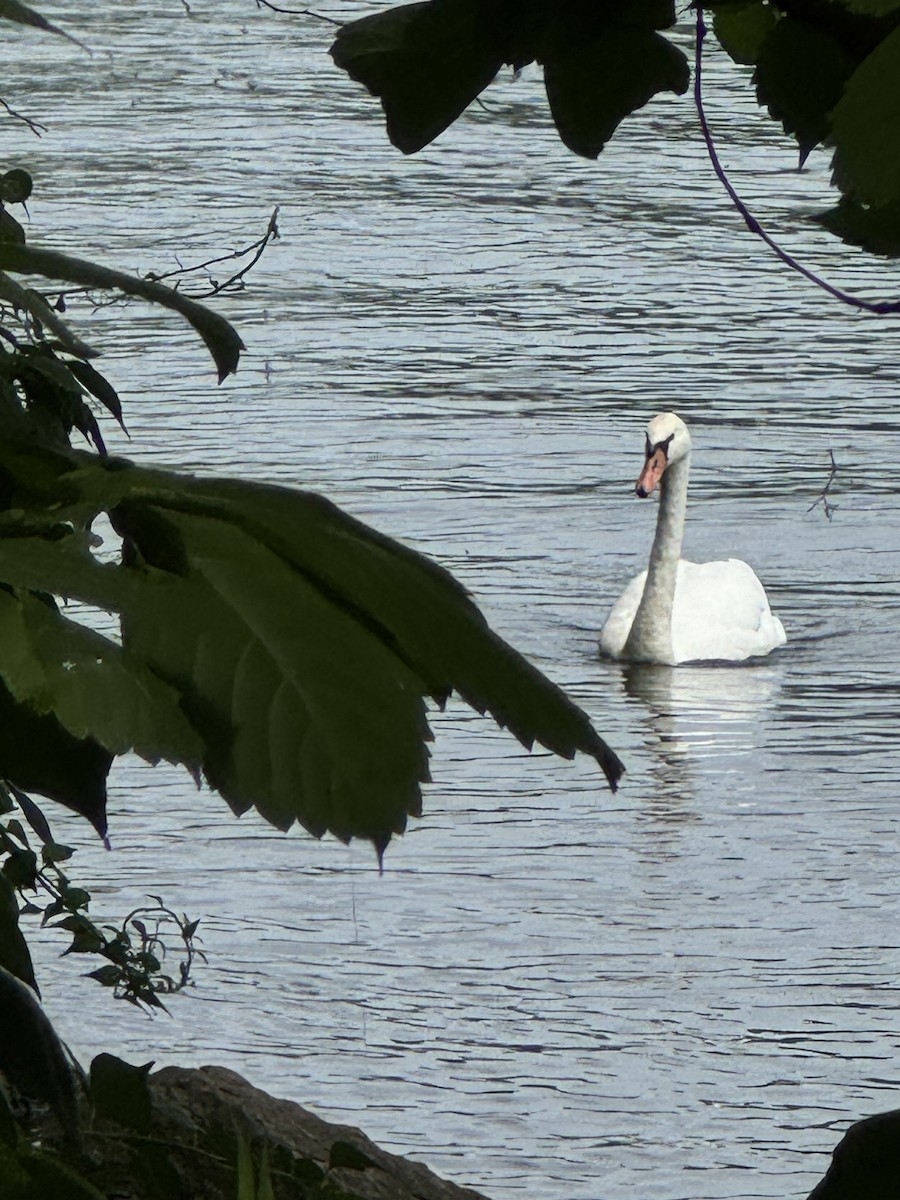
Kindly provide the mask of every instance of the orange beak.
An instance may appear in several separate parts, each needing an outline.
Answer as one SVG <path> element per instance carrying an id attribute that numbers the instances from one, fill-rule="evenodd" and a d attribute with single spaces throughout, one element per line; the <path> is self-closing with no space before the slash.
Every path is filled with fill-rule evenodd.
<path id="1" fill-rule="evenodd" d="M 635 488 L 636 495 L 641 498 L 647 498 L 659 483 L 666 469 L 668 460 L 665 448 L 660 445 L 647 458 L 637 481 Z"/>

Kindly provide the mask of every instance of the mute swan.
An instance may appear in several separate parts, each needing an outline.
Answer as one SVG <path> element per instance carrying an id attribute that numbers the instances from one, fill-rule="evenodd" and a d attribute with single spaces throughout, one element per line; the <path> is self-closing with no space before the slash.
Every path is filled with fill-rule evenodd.
<path id="1" fill-rule="evenodd" d="M 748 564 L 735 559 L 697 564 L 680 559 L 686 510 L 691 440 L 685 423 L 672 412 L 656 415 L 648 424 L 644 466 L 636 485 L 636 496 L 646 498 L 659 483 L 660 497 L 656 531 L 647 570 L 634 578 L 614 605 L 600 635 L 600 649 L 607 656 L 631 661 L 673 664 L 701 660 L 740 660 L 765 655 L 787 641 L 783 625 L 771 611 L 763 586 Z"/>

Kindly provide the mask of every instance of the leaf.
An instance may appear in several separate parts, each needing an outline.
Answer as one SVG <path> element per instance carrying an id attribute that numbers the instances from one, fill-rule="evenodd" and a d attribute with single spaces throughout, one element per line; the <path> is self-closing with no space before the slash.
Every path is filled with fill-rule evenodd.
<path id="1" fill-rule="evenodd" d="M 89 363 L 75 359 L 67 362 L 69 370 L 88 392 L 96 398 L 113 416 L 121 428 L 125 431 L 121 402 L 117 393 L 108 380 Z"/>
<path id="2" fill-rule="evenodd" d="M 843 95 L 832 113 L 831 137 L 835 148 L 833 163 L 834 182 L 847 195 L 863 204 L 877 208 L 900 203 L 900 31 L 898 27 L 859 66 L 848 81 Z"/>
<path id="3" fill-rule="evenodd" d="M 33 964 L 26 940 L 19 926 L 19 910 L 15 892 L 5 873 L 0 871 L 0 966 L 27 984 L 39 995 L 39 991 L 34 974 Z"/>
<path id="4" fill-rule="evenodd" d="M 367 836 L 380 845 L 403 828 L 406 813 L 420 811 L 419 782 L 427 778 L 426 726 L 421 683 L 386 648 L 276 556 L 242 532 L 219 521 L 169 513 L 170 531 L 181 540 L 192 570 L 188 579 L 148 571 L 146 599 L 123 615 L 123 642 L 182 692 L 187 712 L 206 743 L 205 774 L 237 813 L 253 805 L 272 823 L 286 830 L 296 819 L 317 836 L 329 829 L 340 837 Z M 137 512 L 118 513 L 119 523 L 143 550 L 151 548 Z"/>
<path id="5" fill-rule="evenodd" d="M 858 245 L 870 253 L 900 258 L 900 203 L 889 205 L 876 209 L 866 207 L 847 197 L 842 197 L 838 204 L 825 212 L 816 215 L 815 219 L 832 233 L 851 244 Z"/>
<path id="6" fill-rule="evenodd" d="M 39 13 L 18 0 L 0 0 L 0 17 L 16 23 L 34 27 L 63 37 L 84 49 L 87 49 L 80 41 L 51 23 Z"/>
<path id="7" fill-rule="evenodd" d="M 28 795 L 11 785 L 10 785 L 16 801 L 29 824 L 44 844 L 44 849 L 53 844 L 52 834 L 48 823 L 41 810 Z"/>
<path id="8" fill-rule="evenodd" d="M 27 592 L 16 596 L 0 589 L 0 676 L 15 699 L 30 706 L 39 714 L 50 714 L 71 734 L 80 739 L 90 738 L 116 755 L 132 750 L 154 764 L 161 759 L 198 769 L 202 756 L 201 743 L 182 711 L 179 694 L 156 677 L 144 664 L 103 636 L 63 616 Z"/>
<path id="9" fill-rule="evenodd" d="M 765 39 L 773 29 L 778 19 L 774 9 L 764 0 L 751 0 L 751 2 L 717 7 L 714 16 L 714 31 L 721 45 L 736 63 L 747 65 L 755 64 Z"/>
<path id="10" fill-rule="evenodd" d="M 415 153 L 440 135 L 491 82 L 503 63 L 502 54 L 487 36 L 482 7 L 476 0 L 436 0 L 401 6 L 342 25 L 329 52 L 335 63 L 382 101 L 390 141 L 405 154 Z"/>
<path id="11" fill-rule="evenodd" d="M 814 147 L 828 137 L 830 126 L 829 116 L 854 68 L 854 60 L 834 37 L 803 21 L 788 17 L 779 21 L 764 43 L 759 53 L 754 78 L 760 103 L 767 107 L 772 117 L 781 122 L 785 132 L 795 137 L 800 149 L 802 163 Z"/>
<path id="12" fill-rule="evenodd" d="M 53 333 L 62 347 L 70 353 L 84 357 L 93 357 L 98 353 L 71 331 L 69 327 L 38 292 L 24 287 L 4 272 L 0 270 L 0 297 L 17 309 L 29 312 L 39 325 L 45 327 Z M 23 233 L 22 239 L 8 238 L 0 238 L 0 245 L 25 250 Z M 8 214 L 4 214 L 8 219 L 7 223 L 14 220 Z"/>
<path id="13" fill-rule="evenodd" d="M 28 706 L 17 702 L 4 685 L 0 682 L 0 778 L 10 779 L 23 791 L 36 792 L 60 803 L 87 818 L 102 837 L 106 834 L 106 779 L 113 756 L 94 740 L 76 738 L 51 715 L 40 715 Z"/>
<path id="14" fill-rule="evenodd" d="M 58 281 L 64 281 L 90 288 L 119 291 L 127 295 L 139 297 L 177 311 L 187 320 L 203 340 L 216 364 L 220 383 L 237 368 L 240 351 L 245 347 L 233 327 L 222 317 L 176 290 L 157 282 L 142 279 L 58 252 L 0 242 L 0 270 L 23 274 L 35 274 Z M 84 358 L 84 352 L 74 351 Z"/>
<path id="15" fill-rule="evenodd" d="M 152 1100 L 148 1080 L 153 1061 L 137 1067 L 107 1053 L 101 1053 L 94 1058 L 90 1067 L 90 1095 L 96 1111 L 100 1115 L 138 1133 L 147 1133 L 152 1122 Z M 93 972 L 95 978 L 100 972 Z"/>
<path id="16" fill-rule="evenodd" d="M 288 489 L 228 481 L 200 481 L 169 472 L 140 470 L 120 461 L 99 463 L 87 456 L 46 453 L 21 459 L 17 448 L 0 442 L 0 481 L 9 472 L 9 492 L 17 494 L 22 476 L 45 478 L 49 493 L 68 497 L 54 517 L 104 505 L 127 542 L 129 568 L 101 565 L 62 539 L 0 537 L 0 576 L 15 585 L 65 593 L 122 614 L 125 647 L 181 693 L 186 714 L 205 742 L 204 771 L 237 812 L 252 804 L 282 828 L 296 819 L 318 834 L 327 828 L 342 837 L 368 836 L 380 847 L 421 807 L 419 785 L 427 776 L 425 696 L 442 703 L 453 690 L 480 712 L 488 711 L 528 747 L 536 740 L 567 758 L 580 750 L 594 756 L 613 786 L 623 768 L 579 708 L 491 630 L 462 587 L 443 568 L 347 516 L 321 497 Z"/>
<path id="17" fill-rule="evenodd" d="M 623 118 L 642 106 L 660 91 L 684 92 L 688 88 L 690 74 L 686 56 L 665 38 L 650 29 L 612 25 L 592 40 L 559 45 L 544 60 L 545 85 L 554 121 L 565 145 L 574 152 L 588 158 L 596 158 Z"/>

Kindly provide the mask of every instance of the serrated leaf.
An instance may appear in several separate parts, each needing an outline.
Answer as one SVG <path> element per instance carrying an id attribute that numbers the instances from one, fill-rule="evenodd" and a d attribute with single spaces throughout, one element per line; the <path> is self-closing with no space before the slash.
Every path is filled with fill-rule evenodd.
<path id="1" fill-rule="evenodd" d="M 146 601 L 123 615 L 123 642 L 180 690 L 194 725 L 202 732 L 207 749 L 203 771 L 237 813 L 253 805 L 274 825 L 287 829 L 296 819 L 317 836 L 329 829 L 340 837 L 365 836 L 380 844 L 404 826 L 406 813 L 420 811 L 419 782 L 427 778 L 426 725 L 421 682 L 379 642 L 281 560 L 245 533 L 218 520 L 168 513 L 168 528 L 182 544 L 191 569 L 188 579 L 148 571 Z M 118 512 L 117 521 L 142 550 L 150 549 L 137 512 Z"/>
<path id="2" fill-rule="evenodd" d="M 900 36 L 900 29 L 895 29 L 860 65 L 850 78 L 831 116 L 831 139 L 835 147 L 833 163 L 834 181 L 842 192 L 863 204 L 879 208 L 900 203 Z"/>
<path id="3" fill-rule="evenodd" d="M 544 60 L 545 85 L 554 121 L 563 143 L 575 153 L 588 158 L 596 158 L 624 118 L 645 104 L 658 92 L 669 91 L 681 94 L 688 88 L 690 74 L 684 53 L 657 32 L 639 27 L 609 26 L 598 38 L 556 46 Z"/>
<path id="4" fill-rule="evenodd" d="M 716 8 L 714 18 L 714 31 L 720 43 L 732 59 L 739 64 L 750 65 L 755 64 L 765 40 L 776 24 L 778 17 L 772 7 L 763 0 L 752 0 L 748 3 L 736 4 Z"/>
<path id="5" fill-rule="evenodd" d="M 23 274 L 33 274 L 90 288 L 118 291 L 131 296 L 136 296 L 176 311 L 187 320 L 203 340 L 217 366 L 219 383 L 236 370 L 243 343 L 233 327 L 223 318 L 203 305 L 160 283 L 142 279 L 58 252 L 0 242 L 0 270 Z M 85 357 L 84 351 L 76 349 L 72 352 Z"/>
<path id="6" fill-rule="evenodd" d="M 834 37 L 802 21 L 788 17 L 779 21 L 759 51 L 754 78 L 760 103 L 766 106 L 774 119 L 780 121 L 786 133 L 795 137 L 803 160 L 816 145 L 828 137 L 830 125 L 830 114 L 854 68 L 854 60 Z"/>
<path id="7" fill-rule="evenodd" d="M 150 672 L 145 665 L 105 637 L 64 617 L 28 593 L 15 596 L 0 589 L 0 675 L 14 697 L 40 714 L 50 714 L 77 739 L 93 738 L 114 755 L 132 750 L 154 764 L 161 759 L 198 768 L 202 755 L 200 741 L 180 708 L 179 695 Z"/>
<path id="8" fill-rule="evenodd" d="M 415 153 L 440 135 L 490 83 L 503 63 L 502 53 L 487 39 L 482 6 L 474 0 L 440 0 L 401 6 L 342 25 L 330 50 L 334 63 L 382 101 L 390 141 L 405 154 Z"/>
<path id="9" fill-rule="evenodd" d="M 426 776 L 424 697 L 443 702 L 453 689 L 480 712 L 489 712 L 529 747 L 536 740 L 568 758 L 580 750 L 594 756 L 614 786 L 622 767 L 579 708 L 491 630 L 462 587 L 442 568 L 347 516 L 323 498 L 287 489 L 229 481 L 205 481 L 72 455 L 68 461 L 83 464 L 54 481 L 52 492 L 66 491 L 75 510 L 91 504 L 109 507 L 128 548 L 129 570 L 100 564 L 61 545 L 58 555 L 40 538 L 0 538 L 0 577 L 20 585 L 65 593 L 121 613 L 126 647 L 182 693 L 187 714 L 207 745 L 203 768 L 238 812 L 254 803 L 272 822 L 286 827 L 296 818 L 316 832 L 329 828 L 341 837 L 368 836 L 381 846 L 420 805 L 419 784 Z M 0 444 L 0 475 L 5 464 L 17 479 L 22 469 L 14 452 Z M 37 459 L 49 478 L 60 457 L 47 454 Z"/>

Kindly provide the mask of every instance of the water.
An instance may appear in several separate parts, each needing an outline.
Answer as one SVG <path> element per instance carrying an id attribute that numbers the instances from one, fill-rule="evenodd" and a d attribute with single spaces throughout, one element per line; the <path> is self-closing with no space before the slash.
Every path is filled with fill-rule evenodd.
<path id="1" fill-rule="evenodd" d="M 217 392 L 204 351 L 175 315 L 104 307 L 83 324 L 125 400 L 131 442 L 109 432 L 114 449 L 148 461 L 309 486 L 449 565 L 474 593 L 495 626 L 574 695 L 626 761 L 629 775 L 614 798 L 589 764 L 533 755 L 457 704 L 435 719 L 434 778 L 423 819 L 389 848 L 383 877 L 369 848 L 274 833 L 251 815 L 239 821 L 177 773 L 126 761 L 115 771 L 111 853 L 101 851 L 78 821 L 54 813 L 57 836 L 80 847 L 75 871 L 110 920 L 153 891 L 202 920 L 210 962 L 167 1019 L 151 1021 L 111 1003 L 45 933 L 42 975 L 50 1013 L 83 1057 L 110 1047 L 135 1061 L 220 1062 L 500 1200 L 735 1200 L 806 1195 L 848 1122 L 898 1103 L 898 781 L 900 510 L 894 477 L 900 325 L 844 310 L 780 267 L 742 228 L 706 164 L 688 102 L 663 99 L 629 122 L 597 165 L 573 160 L 553 136 L 536 72 L 502 84 L 433 147 L 407 160 L 387 145 L 376 103 L 329 66 L 327 25 L 229 0 L 143 8 L 63 0 L 42 9 L 93 46 L 94 57 L 28 32 L 10 35 L 3 95 L 52 128 L 39 143 L 4 122 L 6 156 L 35 174 L 30 237 L 132 270 L 167 270 L 253 241 L 278 203 L 282 234 L 239 295 L 217 301 L 249 345 L 239 376 Z M 610 602 L 647 558 L 655 509 L 631 497 L 648 415 L 673 407 L 690 421 L 696 447 L 686 550 L 695 559 L 741 556 L 758 569 L 791 641 L 762 667 L 631 671 L 596 660 L 596 636 Z M 898 269 L 835 244 L 803 222 L 826 202 L 827 157 L 797 176 L 788 142 L 760 122 L 733 69 L 711 59 L 709 109 L 735 182 L 773 234 L 833 280 L 880 298 L 898 294 Z M 831 522 L 814 502 L 828 480 L 831 449 L 838 465 Z M 343 20 L 365 11 L 356 1 L 327 7 Z"/>

